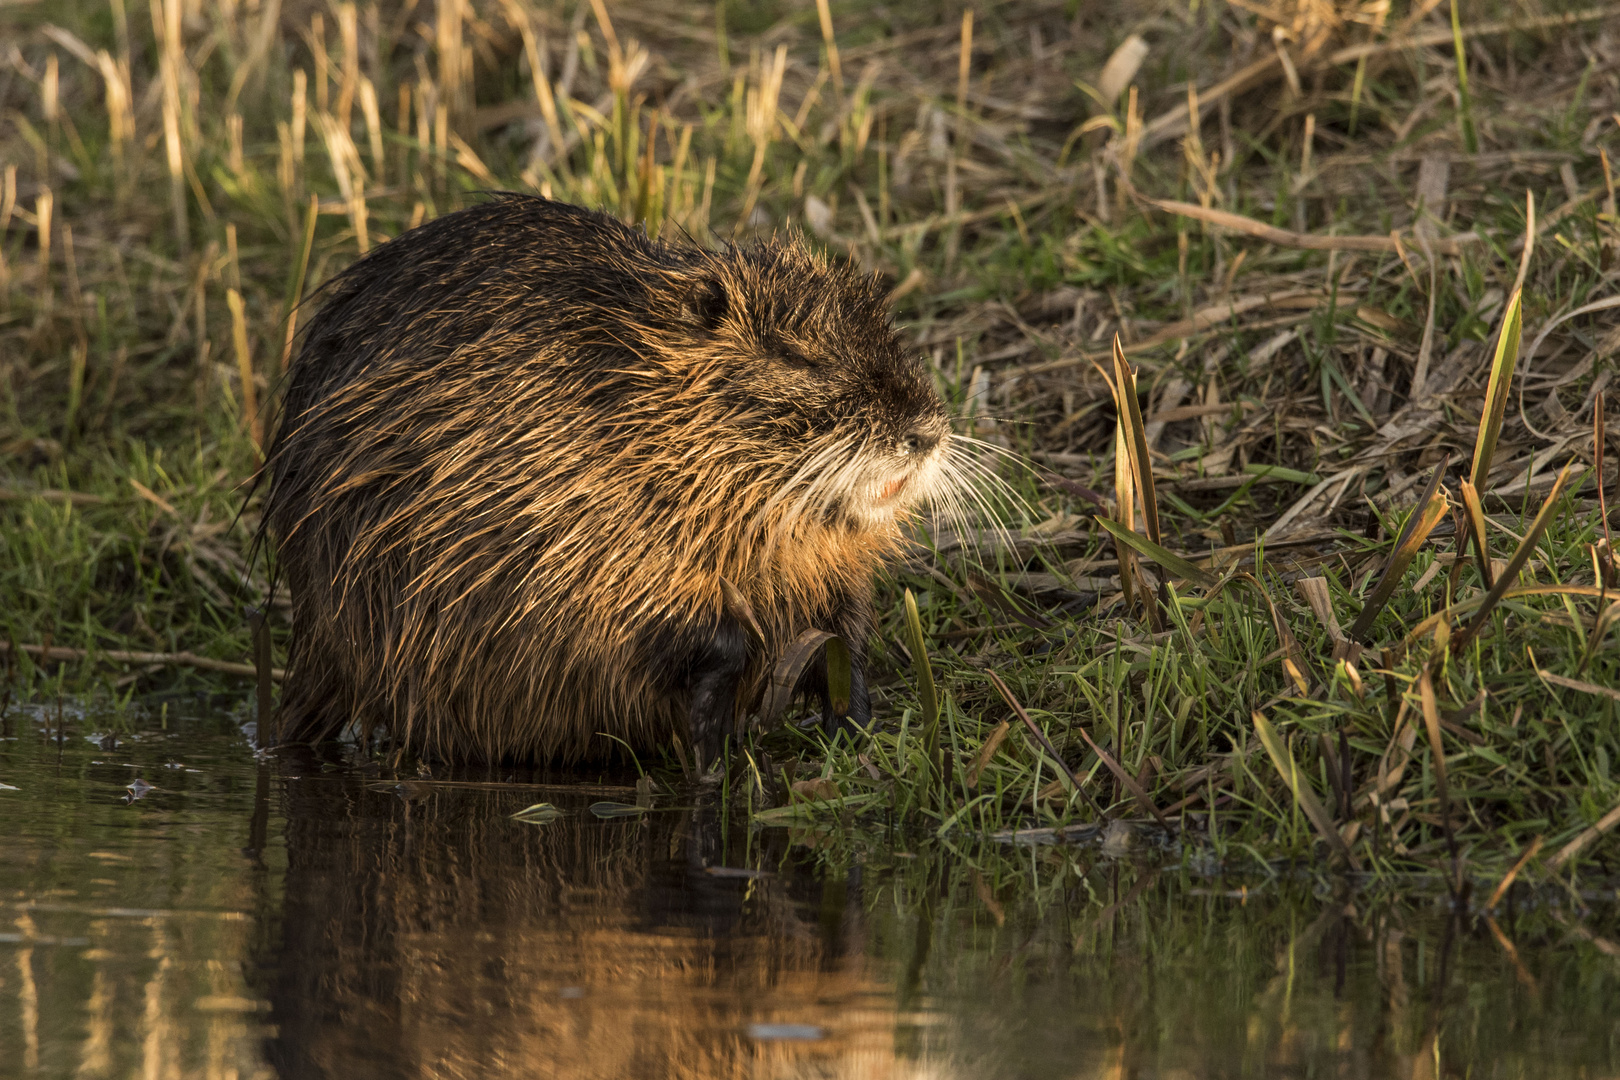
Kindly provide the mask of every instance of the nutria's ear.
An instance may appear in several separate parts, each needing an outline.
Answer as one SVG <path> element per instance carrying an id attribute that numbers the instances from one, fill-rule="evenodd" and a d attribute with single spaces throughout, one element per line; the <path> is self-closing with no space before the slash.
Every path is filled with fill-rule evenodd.
<path id="1" fill-rule="evenodd" d="M 693 326 L 710 331 L 716 330 L 728 312 L 729 298 L 723 284 L 714 278 L 703 278 L 695 282 L 682 300 L 682 317 Z"/>

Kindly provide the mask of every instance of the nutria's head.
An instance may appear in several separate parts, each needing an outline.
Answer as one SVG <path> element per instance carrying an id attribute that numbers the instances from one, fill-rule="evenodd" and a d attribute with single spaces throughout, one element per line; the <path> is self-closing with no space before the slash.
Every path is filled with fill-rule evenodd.
<path id="1" fill-rule="evenodd" d="M 731 423 L 766 453 L 774 474 L 762 511 L 778 510 L 776 528 L 809 519 L 828 526 L 887 533 L 915 506 L 941 495 L 950 473 L 951 431 L 946 409 L 918 358 L 903 348 L 875 279 L 820 258 L 795 239 L 727 249 L 701 260 L 685 283 L 678 315 L 691 339 L 686 346 L 718 374 L 716 390 L 729 402 Z"/>

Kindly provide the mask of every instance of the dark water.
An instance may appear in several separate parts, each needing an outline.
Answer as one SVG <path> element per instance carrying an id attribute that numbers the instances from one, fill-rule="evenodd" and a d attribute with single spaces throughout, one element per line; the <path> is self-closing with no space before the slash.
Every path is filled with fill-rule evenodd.
<path id="1" fill-rule="evenodd" d="M 913 841 L 902 851 L 877 839 L 721 825 L 712 806 L 601 819 L 591 803 L 635 800 L 627 787 L 526 787 L 480 776 L 411 782 L 310 761 L 257 761 L 231 718 L 119 720 L 65 711 L 59 740 L 57 712 L 10 711 L 0 738 L 0 1077 L 287 1078 L 1270 1077 L 1612 1077 L 1620 1074 L 1620 921 L 1602 897 L 1541 894 L 1499 923 L 1451 918 L 1441 897 L 1338 891 L 1328 882 L 1203 876 L 1187 858 L 1157 868 L 1145 853 Z M 509 815 L 544 800 L 570 812 L 549 824 L 523 824 Z"/>

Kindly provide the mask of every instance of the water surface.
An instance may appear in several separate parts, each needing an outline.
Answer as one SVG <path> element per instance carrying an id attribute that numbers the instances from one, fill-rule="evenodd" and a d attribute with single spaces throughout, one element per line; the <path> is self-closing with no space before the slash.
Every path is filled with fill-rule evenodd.
<path id="1" fill-rule="evenodd" d="M 136 719 L 12 706 L 0 737 L 0 1077 L 284 1078 L 1041 1077 L 1620 1077 L 1620 925 L 1613 901 L 1596 893 L 1529 894 L 1497 923 L 1453 915 L 1443 893 L 1426 884 L 1355 891 L 1326 877 L 1217 870 L 1208 857 L 1093 845 L 1027 847 L 750 827 L 689 794 L 660 797 L 649 814 L 599 817 L 592 804 L 636 801 L 627 778 L 468 773 L 430 779 L 304 758 L 256 758 L 236 719 L 220 711 L 149 708 Z M 566 812 L 540 825 L 510 817 L 537 801 Z"/>

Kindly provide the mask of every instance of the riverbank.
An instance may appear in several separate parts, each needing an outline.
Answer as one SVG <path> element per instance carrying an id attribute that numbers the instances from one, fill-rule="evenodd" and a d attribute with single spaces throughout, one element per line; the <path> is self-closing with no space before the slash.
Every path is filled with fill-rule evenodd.
<path id="1" fill-rule="evenodd" d="M 1226 860 L 1316 857 L 1373 873 L 1602 878 L 1620 869 L 1615 568 L 1602 509 L 1616 501 L 1616 446 L 1597 468 L 1616 341 L 1617 20 L 1605 9 L 1300 4 L 1265 15 L 1217 4 L 1111 6 L 1106 15 L 1041 1 L 970 13 L 791 3 L 539 8 L 514 1 L 419 8 L 159 0 L 150 11 L 87 2 L 0 8 L 6 41 L 0 214 L 0 631 L 5 637 L 7 702 L 252 687 L 227 666 L 252 664 L 244 608 L 268 599 L 251 485 L 291 341 L 293 301 L 387 237 L 498 188 L 541 191 L 712 243 L 792 226 L 885 277 L 906 332 L 971 432 L 1026 464 L 1004 468 L 1024 504 L 992 513 L 977 536 L 937 532 L 883 583 L 873 668 L 880 728 L 869 741 L 828 746 L 791 724 L 734 752 L 724 786 L 737 805 L 843 829 L 894 817 L 937 836 L 1091 825 L 1122 816 L 1203 838 Z M 285 596 L 267 601 L 279 663 Z"/>

